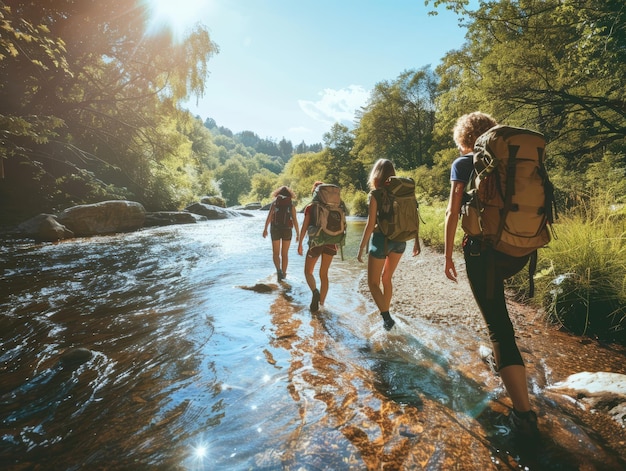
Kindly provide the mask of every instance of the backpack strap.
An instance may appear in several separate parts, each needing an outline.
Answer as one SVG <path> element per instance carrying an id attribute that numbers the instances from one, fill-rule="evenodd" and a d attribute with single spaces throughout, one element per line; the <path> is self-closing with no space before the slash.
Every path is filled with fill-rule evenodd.
<path id="1" fill-rule="evenodd" d="M 536 271 L 538 255 L 537 249 L 531 253 L 529 261 L 529 292 L 528 294 L 531 299 L 534 295 L 534 275 Z"/>
<path id="2" fill-rule="evenodd" d="M 506 215 L 513 207 L 512 198 L 515 191 L 516 162 L 517 158 L 517 154 L 519 150 L 520 146 L 508 145 L 509 157 L 507 165 L 507 172 L 504 195 L 504 205 L 502 211 L 502 216 Z M 506 219 L 505 217 L 501 217 L 495 238 L 496 244 L 500 239 L 505 225 Z"/>

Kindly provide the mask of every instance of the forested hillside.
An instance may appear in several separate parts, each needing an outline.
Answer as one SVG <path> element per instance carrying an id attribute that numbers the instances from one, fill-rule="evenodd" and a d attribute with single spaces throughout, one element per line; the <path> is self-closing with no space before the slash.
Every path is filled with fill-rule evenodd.
<path id="1" fill-rule="evenodd" d="M 507 1 L 483 3 L 477 11 L 466 11 L 466 1 L 429 1 L 433 7 L 455 9 L 468 31 L 462 48 L 450 52 L 435 66 L 407 63 L 406 72 L 376 84 L 367 106 L 360 110 L 352 128 L 337 123 L 328 130 L 323 143 L 299 144 L 257 136 L 253 130 L 234 134 L 209 117 L 192 116 L 181 104 L 211 86 L 208 74 L 210 59 L 220 51 L 205 28 L 198 26 L 180 43 L 166 31 L 148 32 L 145 5 L 139 0 L 44 0 L 40 2 L 0 0 L 0 103 L 1 224 L 13 224 L 40 212 L 54 212 L 75 204 L 122 198 L 139 201 L 149 210 L 179 209 L 205 195 L 221 195 L 229 205 L 268 200 L 271 190 L 281 184 L 291 185 L 304 201 L 314 180 L 319 179 L 342 185 L 353 214 L 363 212 L 367 173 L 375 158 L 390 157 L 401 171 L 415 177 L 423 200 L 446 199 L 449 165 L 457 153 L 450 136 L 453 123 L 460 114 L 479 109 L 509 124 L 530 127 L 545 133 L 549 142 L 548 166 L 565 202 L 576 202 L 600 189 L 611 192 L 619 204 L 625 195 L 626 103 L 626 14 L 622 1 Z"/>

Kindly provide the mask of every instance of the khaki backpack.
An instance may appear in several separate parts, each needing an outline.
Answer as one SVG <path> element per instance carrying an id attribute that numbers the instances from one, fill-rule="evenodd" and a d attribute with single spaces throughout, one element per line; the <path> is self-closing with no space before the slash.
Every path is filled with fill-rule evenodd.
<path id="1" fill-rule="evenodd" d="M 545 151 L 545 137 L 540 133 L 527 129 L 499 125 L 490 129 L 478 138 L 474 147 L 474 171 L 466 189 L 467 201 L 462 210 L 462 226 L 467 235 L 481 238 L 485 243 L 496 250 L 512 256 L 521 257 L 532 253 L 549 243 L 551 238 L 548 226 L 552 224 L 555 214 L 554 189 L 549 179 L 544 165 Z"/>
<path id="2" fill-rule="evenodd" d="M 415 183 L 412 178 L 406 177 L 392 176 L 380 191 L 373 194 L 378 195 L 377 200 L 378 207 L 377 222 L 378 227 L 388 240 L 399 242 L 409 241 L 415 239 L 419 236 L 419 227 L 420 223 L 419 208 L 415 195 Z"/>

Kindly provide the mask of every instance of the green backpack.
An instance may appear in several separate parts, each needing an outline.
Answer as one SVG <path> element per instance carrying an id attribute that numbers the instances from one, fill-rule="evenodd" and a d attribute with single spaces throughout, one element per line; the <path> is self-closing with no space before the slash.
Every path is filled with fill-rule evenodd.
<path id="1" fill-rule="evenodd" d="M 377 215 L 377 224 L 380 231 L 385 235 L 388 240 L 399 242 L 407 241 L 418 238 L 420 225 L 419 206 L 415 194 L 415 183 L 413 179 L 409 177 L 392 176 L 384 187 L 374 193 L 377 197 L 378 210 Z"/>
<path id="2" fill-rule="evenodd" d="M 322 184 L 317 187 L 313 195 L 313 199 L 311 209 L 311 223 L 308 230 L 309 243 L 311 247 L 330 244 L 338 244 L 342 247 L 345 243 L 346 231 L 346 216 L 345 205 L 341 198 L 341 191 L 338 186 L 330 184 Z"/>

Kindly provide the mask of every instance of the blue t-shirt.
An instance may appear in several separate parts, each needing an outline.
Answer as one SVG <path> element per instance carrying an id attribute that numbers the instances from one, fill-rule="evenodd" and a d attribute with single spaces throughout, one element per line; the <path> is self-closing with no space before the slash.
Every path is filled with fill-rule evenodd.
<path id="1" fill-rule="evenodd" d="M 462 182 L 466 184 L 469 182 L 470 178 L 473 168 L 473 154 L 469 154 L 458 157 L 453 163 L 451 169 L 451 173 L 450 180 Z"/>

